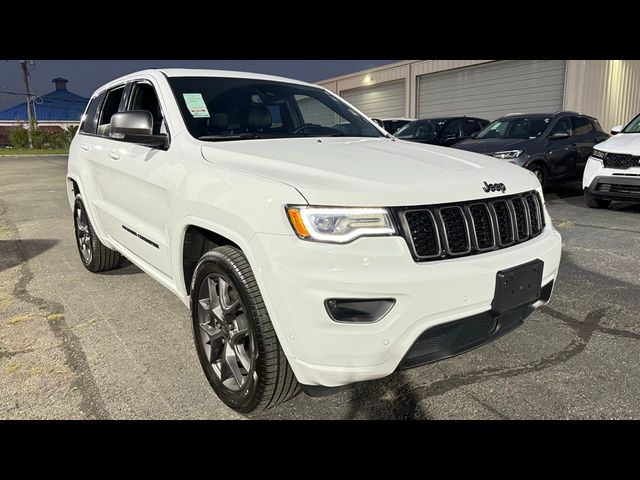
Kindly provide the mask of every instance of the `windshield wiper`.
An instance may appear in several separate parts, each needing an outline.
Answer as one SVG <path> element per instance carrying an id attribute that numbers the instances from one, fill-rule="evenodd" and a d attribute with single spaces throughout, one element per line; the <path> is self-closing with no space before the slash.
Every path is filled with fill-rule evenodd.
<path id="1" fill-rule="evenodd" d="M 236 140 L 257 139 L 266 138 L 254 133 L 242 133 L 244 134 L 232 135 L 207 135 L 198 137 L 199 140 L 215 142 L 218 141 L 231 141 Z"/>

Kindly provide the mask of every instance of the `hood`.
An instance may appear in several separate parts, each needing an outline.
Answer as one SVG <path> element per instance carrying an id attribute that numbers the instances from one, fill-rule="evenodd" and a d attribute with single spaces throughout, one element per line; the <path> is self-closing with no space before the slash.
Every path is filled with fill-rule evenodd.
<path id="1" fill-rule="evenodd" d="M 202 146 L 202 156 L 211 163 L 280 181 L 297 189 L 310 204 L 350 206 L 404 206 L 443 203 L 503 196 L 502 192 L 483 192 L 484 183 L 505 183 L 507 194 L 531 190 L 540 186 L 534 175 L 522 168 L 487 156 L 441 147 L 384 138 L 342 138 L 327 138 L 272 139 L 219 142 Z"/>
<path id="2" fill-rule="evenodd" d="M 467 139 L 454 145 L 453 148 L 485 154 L 488 154 L 500 151 L 520 149 L 525 150 L 525 145 L 534 139 L 514 139 L 492 138 L 488 138 L 486 139 Z"/>
<path id="3" fill-rule="evenodd" d="M 601 143 L 596 146 L 597 149 L 607 152 L 640 155 L 640 134 L 633 134 L 635 133 L 627 134 L 620 133 Z"/>

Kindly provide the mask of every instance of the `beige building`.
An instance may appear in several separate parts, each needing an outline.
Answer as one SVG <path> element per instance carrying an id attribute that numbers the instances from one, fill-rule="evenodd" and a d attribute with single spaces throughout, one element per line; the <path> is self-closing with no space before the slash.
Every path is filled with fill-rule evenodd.
<path id="1" fill-rule="evenodd" d="M 371 117 L 382 118 L 397 117 L 420 118 L 456 115 L 471 115 L 492 120 L 507 113 L 550 112 L 561 110 L 572 110 L 596 117 L 607 131 L 616 124 L 624 124 L 640 112 L 640 61 L 636 60 L 408 60 L 317 82 L 341 96 Z"/>

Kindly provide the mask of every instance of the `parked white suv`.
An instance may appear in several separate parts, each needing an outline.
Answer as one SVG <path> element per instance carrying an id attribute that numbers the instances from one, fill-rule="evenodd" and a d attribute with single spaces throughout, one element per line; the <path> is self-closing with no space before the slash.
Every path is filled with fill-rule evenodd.
<path id="1" fill-rule="evenodd" d="M 586 204 L 592 208 L 606 208 L 614 200 L 640 203 L 640 115 L 638 115 L 625 127 L 619 126 L 613 127 L 611 132 L 614 136 L 594 147 L 591 155 L 586 165 L 583 177 L 583 187 Z"/>
<path id="2" fill-rule="evenodd" d="M 117 268 L 123 255 L 174 293 L 191 309 L 196 348 L 207 379 L 224 403 L 243 413 L 285 402 L 302 389 L 315 396 L 352 383 L 387 376 L 396 370 L 439 360 L 485 344 L 518 326 L 535 309 L 549 300 L 560 261 L 561 241 L 548 216 L 539 182 L 531 172 L 484 155 L 395 140 L 347 102 L 322 87 L 284 78 L 235 72 L 167 69 L 142 71 L 118 79 L 98 89 L 91 100 L 69 154 L 68 189 L 82 263 L 92 272 Z M 332 126 L 348 122 L 348 133 Z"/>

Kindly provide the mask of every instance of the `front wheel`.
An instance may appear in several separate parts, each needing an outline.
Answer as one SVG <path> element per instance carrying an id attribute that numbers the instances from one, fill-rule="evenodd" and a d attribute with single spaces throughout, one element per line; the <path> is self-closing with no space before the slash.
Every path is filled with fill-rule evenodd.
<path id="1" fill-rule="evenodd" d="M 543 165 L 539 164 L 533 164 L 533 165 L 526 167 L 536 175 L 540 184 L 543 188 L 547 186 L 548 181 L 548 177 L 546 169 Z"/>
<path id="2" fill-rule="evenodd" d="M 224 245 L 205 253 L 196 266 L 191 288 L 191 307 L 194 338 L 200 363 L 210 384 L 220 399 L 228 406 L 243 414 L 271 407 L 288 400 L 300 392 L 300 387 L 279 343 L 250 266 L 240 250 Z"/>

